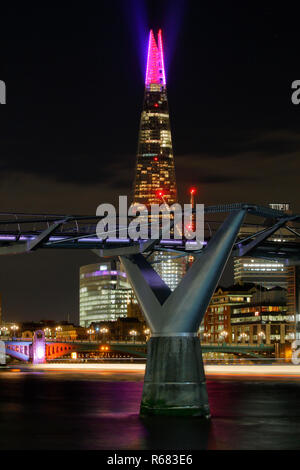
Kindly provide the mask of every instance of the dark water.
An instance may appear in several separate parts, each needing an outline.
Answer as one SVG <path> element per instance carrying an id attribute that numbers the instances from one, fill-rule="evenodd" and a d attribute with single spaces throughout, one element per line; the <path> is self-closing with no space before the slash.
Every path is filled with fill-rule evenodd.
<path id="1" fill-rule="evenodd" d="M 87 372 L 14 372 L 1 370 L 0 375 L 0 449 L 182 449 L 300 449 L 300 381 L 293 382 L 250 380 L 208 380 L 208 390 L 212 415 L 211 422 L 204 422 L 198 418 L 153 418 L 141 419 L 138 414 L 141 396 L 143 375 L 139 373 Z"/>

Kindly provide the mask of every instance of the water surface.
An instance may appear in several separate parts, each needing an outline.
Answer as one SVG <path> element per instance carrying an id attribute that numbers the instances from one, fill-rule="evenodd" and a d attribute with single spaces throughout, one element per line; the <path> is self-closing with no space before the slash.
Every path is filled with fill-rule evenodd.
<path id="1" fill-rule="evenodd" d="M 187 450 L 204 449 L 300 449 L 300 381 L 237 379 L 214 379 L 207 382 L 212 418 L 210 422 L 204 422 L 198 418 L 168 418 L 162 417 L 140 418 L 138 413 L 142 390 L 143 373 L 106 371 L 88 372 L 52 371 L 40 372 L 26 371 L 16 372 L 0 370 L 0 449 L 128 449 L 132 450 L 149 449 L 183 449 Z"/>

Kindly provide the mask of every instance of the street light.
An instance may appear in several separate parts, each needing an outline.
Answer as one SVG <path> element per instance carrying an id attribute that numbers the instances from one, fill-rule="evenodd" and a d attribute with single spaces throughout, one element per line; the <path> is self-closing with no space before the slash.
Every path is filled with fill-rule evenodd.
<path id="1" fill-rule="evenodd" d="M 266 337 L 265 333 L 262 331 L 261 330 L 258 334 L 258 335 L 262 341 L 266 338 Z"/>
<path id="2" fill-rule="evenodd" d="M 6 336 L 9 330 L 7 327 L 3 327 L 1 328 L 0 329 L 1 335 L 3 331 L 4 336 L 5 334 Z"/>
<path id="3" fill-rule="evenodd" d="M 51 336 L 51 329 L 47 327 L 47 328 L 44 329 L 45 335 L 45 336 L 49 336 L 47 337 Z"/>
<path id="4" fill-rule="evenodd" d="M 151 332 L 149 328 L 145 328 L 147 329 L 144 329 L 144 333 L 146 337 L 146 341 L 148 341 L 150 337 Z"/>
<path id="5" fill-rule="evenodd" d="M 104 327 L 100 329 L 100 331 L 102 334 L 106 334 L 109 333 L 109 329 L 105 327 Z"/>
<path id="6" fill-rule="evenodd" d="M 241 340 L 245 340 L 246 342 L 249 338 L 249 337 L 246 333 L 242 332 L 244 333 L 241 333 L 238 339 Z"/>
<path id="7" fill-rule="evenodd" d="M 227 338 L 228 334 L 229 333 L 225 330 L 224 330 L 220 333 L 220 336 L 223 340 L 224 342 L 226 338 Z"/>
<path id="8" fill-rule="evenodd" d="M 87 332 L 90 336 L 90 342 L 91 340 L 91 335 L 95 334 L 95 330 L 93 329 L 88 329 Z"/>
<path id="9" fill-rule="evenodd" d="M 13 330 L 14 333 L 16 333 L 16 332 L 19 328 L 19 326 L 18 326 L 14 324 L 15 325 L 13 325 L 10 327 L 12 331 Z"/>
<path id="10" fill-rule="evenodd" d="M 130 330 L 129 333 L 133 338 L 134 343 L 135 342 L 135 338 L 137 335 L 138 334 L 136 330 Z"/>
<path id="11" fill-rule="evenodd" d="M 211 335 L 210 333 L 205 333 L 207 332 L 203 333 L 203 335 L 206 340 L 207 341 Z"/>
<path id="12" fill-rule="evenodd" d="M 56 331 L 55 337 L 57 337 L 59 332 L 63 331 L 62 330 L 62 328 L 63 327 L 59 326 L 55 328 L 55 333 Z"/>
<path id="13" fill-rule="evenodd" d="M 109 333 L 109 329 L 107 327 L 103 327 L 99 330 L 100 332 L 100 334 L 101 332 L 103 337 L 102 338 L 103 342 L 104 340 L 105 335 Z"/>

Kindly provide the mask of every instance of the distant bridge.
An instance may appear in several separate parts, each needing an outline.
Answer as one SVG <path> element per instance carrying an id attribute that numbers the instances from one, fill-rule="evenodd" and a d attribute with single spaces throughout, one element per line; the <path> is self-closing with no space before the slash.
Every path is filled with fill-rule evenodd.
<path id="1" fill-rule="evenodd" d="M 59 341 L 52 340 L 50 341 L 45 341 L 45 362 L 57 359 L 61 357 L 69 355 L 73 352 L 82 353 L 86 353 L 97 352 L 101 353 L 106 352 L 108 356 L 112 353 L 116 353 L 127 354 L 133 357 L 147 358 L 147 342 L 111 341 L 107 342 L 87 341 Z M 266 353 L 270 354 L 274 353 L 275 349 L 274 345 L 268 345 L 262 344 L 258 345 L 240 344 L 231 344 L 225 343 L 221 344 L 201 344 L 203 354 L 211 352 L 231 354 L 244 357 L 253 358 L 264 358 Z M 6 354 L 14 358 L 25 362 L 29 362 L 33 360 L 32 351 L 32 346 L 33 342 L 30 340 L 15 339 L 5 341 L 5 346 Z"/>
<path id="2" fill-rule="evenodd" d="M 26 362 L 41 363 L 64 356 L 71 353 L 74 349 L 74 345 L 63 342 L 45 341 L 44 331 L 36 331 L 32 340 L 16 339 L 0 341 L 0 342 L 4 344 L 5 350 L 5 354 L 13 358 Z"/>
<path id="3" fill-rule="evenodd" d="M 201 347 L 203 353 L 207 353 L 211 352 L 232 354 L 241 356 L 245 357 L 260 358 L 264 358 L 263 353 L 274 353 L 275 349 L 274 345 L 267 345 L 263 344 L 257 345 L 252 345 L 232 344 L 225 343 L 221 344 L 202 344 Z M 130 354 L 141 357 L 147 357 L 147 343 L 117 342 L 108 342 L 109 348 L 110 346 L 110 351 L 122 352 Z"/>

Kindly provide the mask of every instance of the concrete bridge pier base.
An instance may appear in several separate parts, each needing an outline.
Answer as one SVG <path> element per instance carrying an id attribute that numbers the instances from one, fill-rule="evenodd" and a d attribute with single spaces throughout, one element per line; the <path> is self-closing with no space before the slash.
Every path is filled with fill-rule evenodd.
<path id="1" fill-rule="evenodd" d="M 203 365 L 201 348 L 199 339 L 196 335 L 163 336 L 152 337 L 148 343 L 148 356 L 140 412 L 141 415 L 165 415 L 210 417 L 210 413 Z"/>

